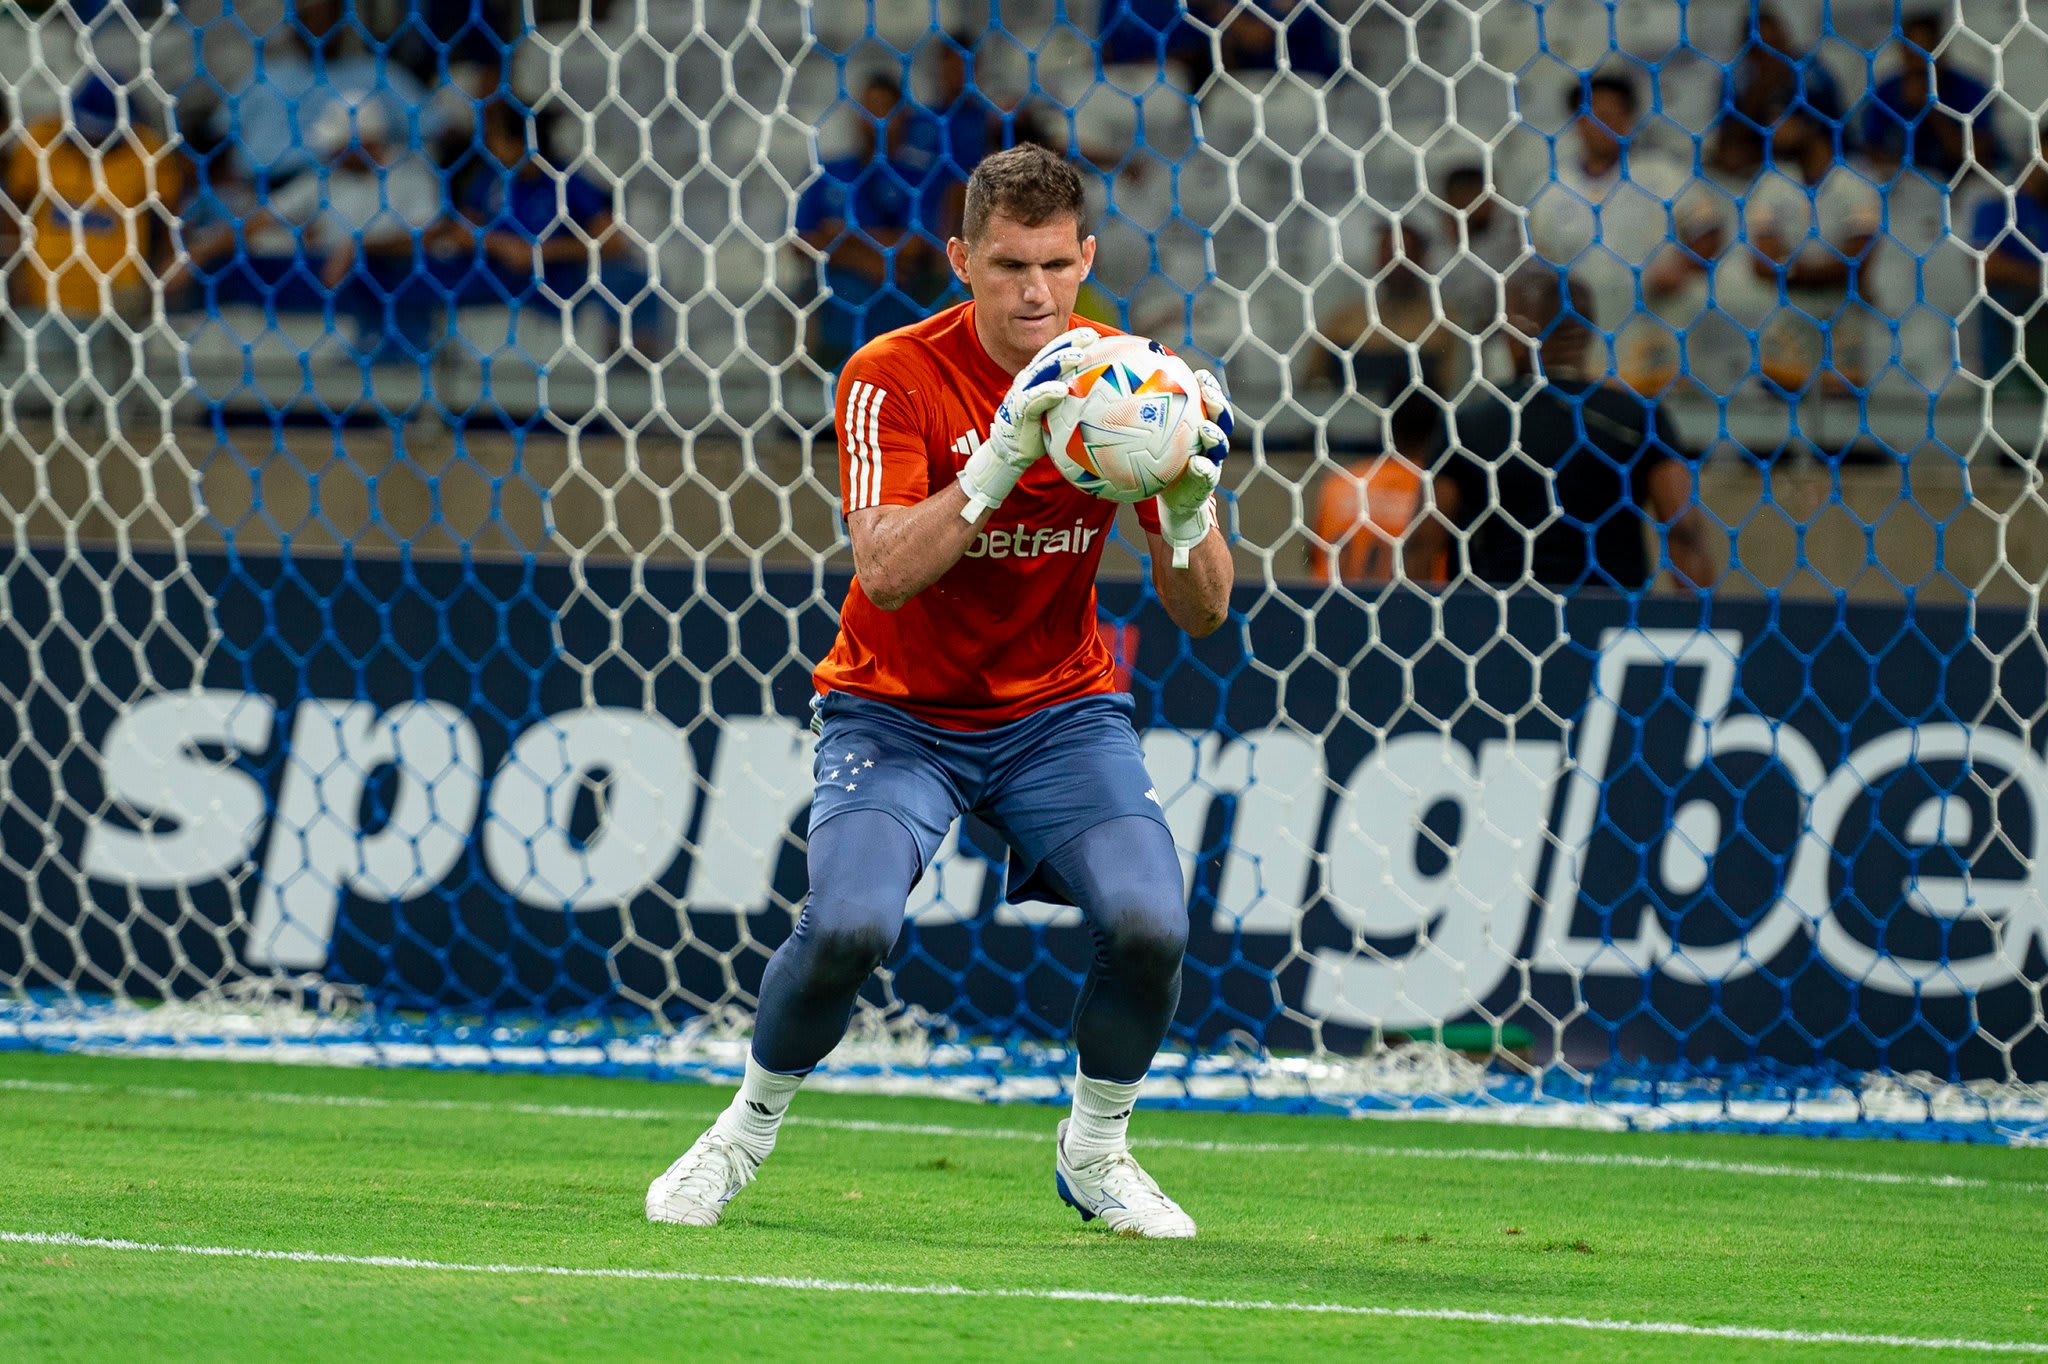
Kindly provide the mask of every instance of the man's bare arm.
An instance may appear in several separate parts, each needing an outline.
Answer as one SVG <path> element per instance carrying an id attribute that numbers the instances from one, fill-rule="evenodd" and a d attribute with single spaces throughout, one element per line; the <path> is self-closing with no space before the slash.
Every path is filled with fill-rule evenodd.
<path id="1" fill-rule="evenodd" d="M 874 233 L 848 232 L 841 220 L 832 220 L 818 227 L 798 234 L 803 243 L 835 267 L 851 271 L 878 282 L 887 276 L 887 259 L 883 246 L 873 240 Z"/>
<path id="2" fill-rule="evenodd" d="M 1445 566 L 1448 579 L 1455 581 L 1460 570 L 1453 549 L 1453 529 L 1460 514 L 1461 504 L 1456 485 L 1449 477 L 1439 476 L 1433 480 L 1429 497 L 1407 528 L 1402 547 L 1403 562 L 1408 578 L 1423 583 L 1429 570 L 1440 563 Z"/>
<path id="3" fill-rule="evenodd" d="M 1172 568 L 1173 550 L 1158 532 L 1147 531 L 1153 584 L 1168 615 L 1181 630 L 1194 637 L 1203 637 L 1216 631 L 1227 618 L 1231 591 L 1234 581 L 1234 563 L 1220 524 L 1211 527 L 1208 535 L 1189 552 L 1189 562 L 1185 568 Z"/>
<path id="4" fill-rule="evenodd" d="M 1689 466 L 1676 459 L 1662 459 L 1652 470 L 1649 483 L 1650 506 L 1679 587 L 1697 589 L 1712 587 L 1721 570 L 1712 549 L 1706 519 L 1695 498 L 1693 473 Z"/>
<path id="5" fill-rule="evenodd" d="M 1874 238 L 1866 235 L 1856 237 L 1822 259 L 1807 262 L 1795 257 L 1785 268 L 1786 286 L 1796 288 L 1828 288 L 1847 283 L 1853 266 L 1865 263 Z"/>
<path id="6" fill-rule="evenodd" d="M 2043 283 L 2042 262 L 2038 259 L 2026 259 L 2008 251 L 1992 250 L 1983 259 L 1983 270 L 1986 283 L 1990 287 L 2040 289 Z"/>
<path id="7" fill-rule="evenodd" d="M 861 509 L 848 515 L 847 522 L 859 582 L 865 595 L 884 611 L 894 611 L 932 584 L 957 562 L 983 528 L 985 514 L 970 521 L 963 517 L 968 495 L 956 481 L 912 506 L 889 505 Z"/>

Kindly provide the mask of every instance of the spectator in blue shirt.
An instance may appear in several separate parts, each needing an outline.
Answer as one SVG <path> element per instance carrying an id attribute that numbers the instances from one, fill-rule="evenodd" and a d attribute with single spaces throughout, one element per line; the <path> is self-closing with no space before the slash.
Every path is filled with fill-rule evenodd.
<path id="1" fill-rule="evenodd" d="M 1301 0 L 1256 0 L 1235 12 L 1223 29 L 1222 44 L 1226 69 L 1269 71 L 1285 68 L 1300 76 L 1320 80 L 1333 76 L 1341 64 L 1342 40 L 1337 28 L 1316 7 Z"/>
<path id="2" fill-rule="evenodd" d="M 239 169 L 258 184 L 260 198 L 268 185 L 281 185 L 318 161 L 318 150 L 307 142 L 332 107 L 374 109 L 396 143 L 411 148 L 433 140 L 442 116 L 409 70 L 366 46 L 361 31 L 345 21 L 342 0 L 300 0 L 275 27 L 257 38 L 259 59 L 245 82 L 226 92 L 215 112 L 216 132 L 237 148 Z"/>
<path id="3" fill-rule="evenodd" d="M 1762 168 L 1764 148 L 1774 126 L 1788 109 L 1799 103 L 1833 124 L 1842 122 L 1843 106 L 1837 82 L 1816 50 L 1804 50 L 1793 40 L 1781 15 L 1769 6 L 1756 10 L 1752 32 L 1739 60 L 1722 72 L 1721 111 L 1715 128 L 1712 164 L 1719 170 L 1747 180 Z"/>
<path id="4" fill-rule="evenodd" d="M 1901 71 L 1879 84 L 1864 112 L 1863 138 L 1873 159 L 1889 169 L 1904 165 L 1935 181 L 1949 182 L 1970 159 L 1989 171 L 2001 164 L 1986 85 L 1933 55 L 1943 36 L 1943 22 L 1937 14 L 1922 13 L 1906 19 L 1901 30 Z"/>
<path id="5" fill-rule="evenodd" d="M 918 129 L 916 135 L 930 142 L 930 148 L 944 163 L 944 173 L 958 177 L 962 188 L 966 178 L 983 157 L 1004 145 L 1003 113 L 972 81 L 971 61 L 975 38 L 954 32 L 938 42 L 937 89 L 929 123 Z"/>
<path id="6" fill-rule="evenodd" d="M 1191 90 L 1199 87 L 1212 71 L 1213 61 L 1210 33 L 1188 20 L 1191 14 L 1212 27 L 1232 6 L 1220 6 L 1213 0 L 1102 0 L 1098 26 L 1098 49 L 1104 65 L 1131 64 L 1159 67 L 1169 63 L 1179 67 Z"/>
<path id="7" fill-rule="evenodd" d="M 952 286 L 942 247 L 962 178 L 949 161 L 934 154 L 928 128 L 905 102 L 898 82 L 877 76 L 862 90 L 854 152 L 825 162 L 798 201 L 794 224 L 800 240 L 820 259 L 823 305 L 814 316 L 810 352 L 827 368 L 835 367 L 869 338 L 922 317 Z"/>
<path id="8" fill-rule="evenodd" d="M 2026 391 L 2048 382 L 2048 273 L 2048 166 L 2034 159 L 2009 197 L 2000 194 L 1979 205 L 1972 226 L 1972 243 L 1982 251 L 1984 282 L 1990 301 L 1999 307 L 1979 306 L 1983 375 L 1998 380 L 2018 349 L 2033 378 L 2017 371 L 2001 377 Z M 2048 156 L 2048 127 L 2043 128 L 2039 144 L 2042 155 Z"/>
<path id="9" fill-rule="evenodd" d="M 644 253 L 616 224 L 612 194 L 581 174 L 555 169 L 541 153 L 547 138 L 543 116 L 530 116 L 512 101 L 500 99 L 485 106 L 480 129 L 484 156 L 464 187 L 460 207 L 470 226 L 466 244 L 478 249 L 512 293 L 513 301 L 551 305 L 528 297 L 537 282 L 553 297 L 610 306 L 612 315 L 611 347 L 617 348 L 621 323 L 629 326 L 636 349 L 649 358 L 658 355 L 666 329 L 658 325 Z M 597 250 L 597 278 L 601 291 L 585 291 L 591 277 L 591 243 Z"/>

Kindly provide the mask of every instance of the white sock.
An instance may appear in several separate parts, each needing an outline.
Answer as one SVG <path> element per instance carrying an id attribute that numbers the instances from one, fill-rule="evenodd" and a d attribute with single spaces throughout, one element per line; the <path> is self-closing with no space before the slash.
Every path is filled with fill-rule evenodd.
<path id="1" fill-rule="evenodd" d="M 1126 1149 L 1128 1121 L 1142 1083 L 1118 1083 L 1092 1079 L 1077 1070 L 1071 1118 L 1064 1143 L 1065 1158 L 1073 1165 L 1086 1165 Z"/>
<path id="2" fill-rule="evenodd" d="M 805 1076 L 777 1073 L 764 1069 L 749 1055 L 740 1089 L 731 1104 L 713 1125 L 748 1152 L 757 1162 L 765 1160 L 774 1148 L 780 1124 Z"/>

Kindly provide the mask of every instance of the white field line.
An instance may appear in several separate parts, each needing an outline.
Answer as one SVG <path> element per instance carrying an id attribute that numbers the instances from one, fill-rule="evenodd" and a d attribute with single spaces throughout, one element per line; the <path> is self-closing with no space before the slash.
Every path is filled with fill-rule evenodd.
<path id="1" fill-rule="evenodd" d="M 157 1243 L 59 1233 L 0 1231 L 0 1244 L 443 1273 L 724 1285 L 824 1293 L 959 1299 L 999 1299 L 1214 1311 L 1413 1320 L 1529 1328 L 1559 1328 L 1625 1334 L 1756 1341 L 1802 1345 L 1823 1344 L 2048 1356 L 2048 1343 L 1950 1338 L 1577 1317 L 1440 1308 L 1209 1298 L 1067 1289 L 975 1288 L 946 1283 L 904 1284 L 783 1276 L 710 1274 L 676 1270 L 446 1262 L 405 1256 L 363 1256 L 323 1252 Z"/>
<path id="2" fill-rule="evenodd" d="M 2048 1194 L 2048 1182 L 1999 1180 L 1942 1173 L 1895 1172 L 1623 1153 L 1561 1152 L 1532 1148 L 1403 1146 L 1341 1142 L 1316 1143 L 1189 1140 L 1140 1136 L 1134 1144 L 1142 1149 L 1218 1154 L 1336 1155 L 1373 1159 L 1466 1162 L 1659 1171 L 1914 1188 L 1957 1190 L 1993 1189 L 2011 1193 Z M 482 1101 L 415 1099 L 283 1091 L 231 1090 L 210 1091 L 178 1087 L 129 1086 L 0 1078 L 0 1091 L 93 1095 L 120 1095 L 159 1100 L 225 1099 L 274 1105 L 392 1110 L 492 1113 L 560 1119 L 653 1122 L 709 1122 L 717 1112 Z M 793 1114 L 784 1119 L 788 1125 L 858 1133 L 1050 1143 L 1052 1131 L 811 1117 Z"/>

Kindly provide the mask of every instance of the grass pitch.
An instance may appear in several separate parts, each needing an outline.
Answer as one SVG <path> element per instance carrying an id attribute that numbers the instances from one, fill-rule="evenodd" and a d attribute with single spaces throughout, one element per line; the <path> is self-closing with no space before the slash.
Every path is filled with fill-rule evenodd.
<path id="1" fill-rule="evenodd" d="M 772 1161 L 715 1230 L 652 1226 L 642 1219 L 643 1188 L 725 1103 L 725 1091 L 630 1081 L 93 1059 L 0 1053 L 0 1238 L 0 1267 L 0 1360 L 88 1359 L 969 1358 L 1574 1359 L 1917 1359 L 2048 1352 L 2048 1152 L 1709 1136 L 1646 1136 L 1143 1111 L 1133 1125 L 1139 1155 L 1202 1224 L 1195 1243 L 1134 1243 L 1086 1226 L 1053 1195 L 1050 1109 L 805 1093 Z M 1300 1304 L 1397 1310 L 1413 1316 L 1298 1310 Z M 1129 1301 L 1060 1299 L 1060 1290 L 1132 1297 Z M 198 1252 L 306 1252 L 301 1259 Z M 581 1277 L 562 1270 L 657 1271 Z"/>

